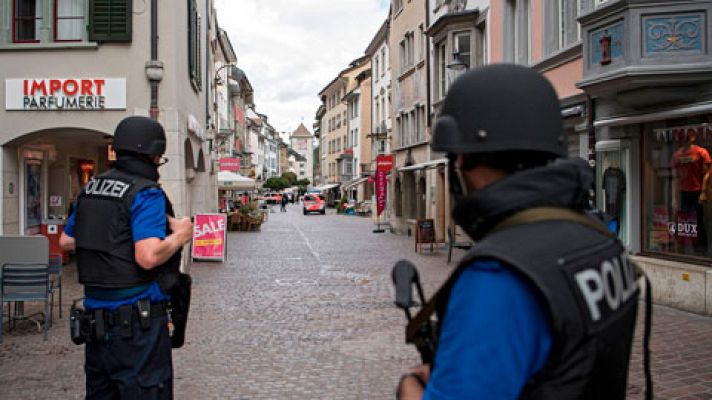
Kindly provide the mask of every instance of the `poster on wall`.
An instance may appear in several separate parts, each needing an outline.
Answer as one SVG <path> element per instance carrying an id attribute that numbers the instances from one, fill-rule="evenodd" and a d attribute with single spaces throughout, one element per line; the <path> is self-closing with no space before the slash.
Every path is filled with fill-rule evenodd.
<path id="1" fill-rule="evenodd" d="M 192 243 L 192 258 L 195 260 L 225 261 L 227 216 L 224 214 L 196 214 L 194 218 L 194 229 Z"/>

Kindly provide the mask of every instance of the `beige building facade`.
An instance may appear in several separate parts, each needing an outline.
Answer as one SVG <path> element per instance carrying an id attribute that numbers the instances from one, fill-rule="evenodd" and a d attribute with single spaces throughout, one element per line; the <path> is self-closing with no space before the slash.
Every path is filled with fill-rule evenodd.
<path id="1" fill-rule="evenodd" d="M 342 190 L 347 199 L 356 202 L 362 202 L 370 199 L 373 192 L 372 184 L 367 183 L 371 165 L 371 140 L 370 133 L 372 112 L 371 108 L 372 78 L 372 70 L 368 68 L 361 71 L 356 77 L 353 87 L 344 98 L 347 105 L 348 128 L 347 145 L 346 150 L 342 156 L 342 164 L 351 172 L 350 179 L 345 181 L 342 186 Z"/>
<path id="2" fill-rule="evenodd" d="M 394 0 L 392 4 L 389 36 L 389 40 L 392 90 L 390 112 L 393 125 L 391 148 L 395 158 L 394 170 L 389 181 L 389 195 L 392 211 L 390 221 L 392 229 L 399 233 L 413 234 L 416 220 L 428 217 L 429 198 L 436 198 L 436 185 L 432 180 L 419 166 L 431 160 L 427 114 L 427 89 L 428 71 L 426 59 L 428 46 L 425 31 L 427 27 L 425 0 Z"/>
<path id="3" fill-rule="evenodd" d="M 113 39 L 90 12 L 88 0 L 80 3 L 73 28 L 58 24 L 53 1 L 39 0 L 33 15 L 43 15 L 20 29 L 10 0 L 2 0 L 0 11 L 0 53 L 2 106 L 0 110 L 0 234 L 36 234 L 52 217 L 54 221 L 67 217 L 70 206 L 89 177 L 108 170 L 110 158 L 108 148 L 116 124 L 126 116 L 155 114 L 166 130 L 168 140 L 166 156 L 171 160 L 160 169 L 162 184 L 180 215 L 217 210 L 217 193 L 207 141 L 212 134 L 208 128 L 207 89 L 212 79 L 207 63 L 208 24 L 198 24 L 199 20 L 215 19 L 212 3 L 206 0 L 162 8 L 157 18 L 157 34 L 161 39 L 155 49 L 155 59 L 151 61 L 151 12 L 134 13 L 147 3 L 138 1 L 122 3 L 130 9 L 112 9 L 116 24 L 124 20 L 125 31 Z M 157 92 L 152 110 L 152 83 Z M 191 40 L 186 44 L 186 31 Z M 89 25 L 89 32 L 81 28 Z"/>
<path id="4" fill-rule="evenodd" d="M 335 78 L 318 93 L 325 107 L 325 111 L 322 117 L 322 143 L 321 147 L 322 159 L 321 169 L 324 181 L 320 187 L 325 192 L 329 204 L 333 205 L 341 196 L 341 185 L 352 180 L 354 176 L 353 165 L 353 147 L 349 147 L 350 140 L 349 135 L 349 116 L 346 96 L 360 85 L 356 77 L 368 69 L 370 64 L 367 57 L 363 56 L 355 60 Z"/>

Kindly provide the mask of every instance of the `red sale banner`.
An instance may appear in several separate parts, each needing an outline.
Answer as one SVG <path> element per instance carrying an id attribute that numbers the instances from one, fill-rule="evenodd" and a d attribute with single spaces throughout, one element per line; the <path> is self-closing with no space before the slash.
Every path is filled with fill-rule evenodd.
<path id="1" fill-rule="evenodd" d="M 225 261 L 227 216 L 223 214 L 196 214 L 194 220 L 194 227 L 192 247 L 192 258 L 195 259 Z"/>
<path id="2" fill-rule="evenodd" d="M 394 163 L 394 159 L 393 155 L 379 155 L 376 159 L 376 189 L 377 215 L 380 216 L 383 212 L 385 210 L 387 197 L 387 175 L 391 170 Z"/>
<path id="3" fill-rule="evenodd" d="M 241 162 L 241 158 L 221 158 L 219 161 L 219 171 L 240 171 Z"/>

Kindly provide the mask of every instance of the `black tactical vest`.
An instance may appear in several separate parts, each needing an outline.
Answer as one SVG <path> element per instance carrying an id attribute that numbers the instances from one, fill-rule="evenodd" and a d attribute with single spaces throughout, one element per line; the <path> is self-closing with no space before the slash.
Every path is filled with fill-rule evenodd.
<path id="1" fill-rule="evenodd" d="M 106 288 L 124 288 L 148 283 L 158 279 L 166 270 L 177 271 L 180 258 L 180 252 L 163 265 L 149 270 L 144 269 L 136 263 L 135 258 L 131 224 L 131 206 L 136 195 L 146 188 L 161 188 L 156 182 L 118 170 L 113 169 L 92 179 L 84 188 L 78 198 L 75 214 L 75 236 L 79 282 L 85 285 Z M 167 212 L 173 216 L 172 208 L 166 197 Z"/>
<path id="2" fill-rule="evenodd" d="M 629 260 L 620 242 L 580 223 L 557 220 L 511 226 L 487 235 L 470 250 L 454 273 L 458 274 L 476 259 L 496 259 L 528 281 L 537 291 L 550 316 L 553 342 L 546 364 L 524 387 L 520 399 L 624 399 L 639 293 L 634 266 Z M 440 322 L 446 318 L 447 302 L 455 279 L 451 279 L 438 295 L 437 311 Z"/>

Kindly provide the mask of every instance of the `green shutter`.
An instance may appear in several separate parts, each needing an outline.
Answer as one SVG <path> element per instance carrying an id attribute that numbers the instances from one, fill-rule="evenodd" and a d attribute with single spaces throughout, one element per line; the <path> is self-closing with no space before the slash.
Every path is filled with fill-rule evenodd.
<path id="1" fill-rule="evenodd" d="M 195 0 L 187 0 L 188 6 L 188 57 L 189 75 L 193 85 L 196 90 L 200 90 L 202 86 L 201 71 L 201 38 L 200 33 L 201 29 L 200 18 Z"/>
<path id="2" fill-rule="evenodd" d="M 89 40 L 101 42 L 130 42 L 132 39 L 132 0 L 90 0 L 89 11 Z"/>
<path id="3" fill-rule="evenodd" d="M 197 56 L 196 51 L 196 42 L 195 44 L 196 35 L 195 31 L 196 25 L 196 12 L 195 5 L 193 0 L 188 0 L 188 46 L 189 70 L 190 78 L 195 81 L 196 77 L 196 60 Z"/>

